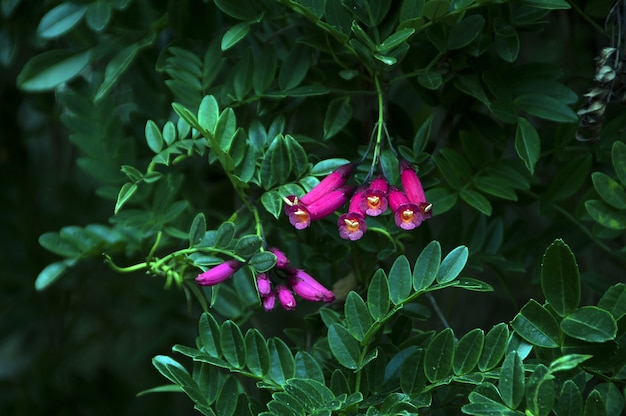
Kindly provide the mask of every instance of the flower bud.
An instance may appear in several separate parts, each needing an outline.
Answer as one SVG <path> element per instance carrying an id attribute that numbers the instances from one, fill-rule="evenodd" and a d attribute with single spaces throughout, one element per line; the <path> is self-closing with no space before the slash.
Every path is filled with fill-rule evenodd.
<path id="1" fill-rule="evenodd" d="M 296 306 L 296 301 L 292 292 L 287 286 L 283 285 L 278 285 L 276 288 L 278 296 L 279 301 L 285 310 L 294 310 Z"/>
<path id="2" fill-rule="evenodd" d="M 244 263 L 236 260 L 228 260 L 198 275 L 195 280 L 199 285 L 206 286 L 212 286 L 221 283 L 230 277 L 239 269 L 244 265 Z"/>

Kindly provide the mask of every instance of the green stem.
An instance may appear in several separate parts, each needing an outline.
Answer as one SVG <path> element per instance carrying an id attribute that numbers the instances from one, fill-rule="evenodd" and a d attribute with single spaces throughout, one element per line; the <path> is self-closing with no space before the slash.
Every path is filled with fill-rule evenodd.
<path id="1" fill-rule="evenodd" d="M 381 144 L 383 135 L 384 127 L 384 109 L 383 92 L 381 87 L 380 82 L 376 75 L 374 79 L 376 89 L 378 109 L 378 119 L 376 125 L 375 147 L 373 156 L 372 163 L 368 177 L 371 177 L 380 157 L 381 149 Z"/>

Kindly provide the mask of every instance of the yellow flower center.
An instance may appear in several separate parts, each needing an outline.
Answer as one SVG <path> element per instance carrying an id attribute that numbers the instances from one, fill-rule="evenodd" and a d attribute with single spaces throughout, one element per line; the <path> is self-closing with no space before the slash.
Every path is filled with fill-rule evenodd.
<path id="1" fill-rule="evenodd" d="M 307 211 L 301 209 L 297 209 L 293 214 L 296 218 L 297 217 L 299 222 L 307 222 L 309 219 L 309 215 Z"/>
<path id="2" fill-rule="evenodd" d="M 379 196 L 372 195 L 367 197 L 367 200 L 370 207 L 375 208 L 379 205 L 381 201 Z"/>
<path id="3" fill-rule="evenodd" d="M 357 220 L 349 219 L 347 218 L 343 220 L 348 230 L 352 232 L 357 231 L 360 227 L 359 221 Z"/>
<path id="4" fill-rule="evenodd" d="M 401 214 L 401 218 L 403 222 L 412 222 L 412 221 L 414 217 L 414 211 L 410 209 L 404 209 Z"/>

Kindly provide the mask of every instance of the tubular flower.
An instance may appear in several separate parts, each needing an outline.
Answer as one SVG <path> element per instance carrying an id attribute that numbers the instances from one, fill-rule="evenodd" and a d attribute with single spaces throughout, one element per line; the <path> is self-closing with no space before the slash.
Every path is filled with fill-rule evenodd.
<path id="1" fill-rule="evenodd" d="M 341 215 L 337 223 L 339 229 L 339 233 L 341 238 L 353 241 L 360 239 L 366 231 L 367 228 L 361 208 L 363 196 L 363 190 L 358 190 L 351 198 L 349 206 L 348 213 Z"/>
<path id="2" fill-rule="evenodd" d="M 296 306 L 295 298 L 291 290 L 287 286 L 283 285 L 279 285 L 276 287 L 278 298 L 282 306 L 286 310 L 294 310 Z"/>
<path id="3" fill-rule="evenodd" d="M 368 216 L 376 216 L 380 215 L 386 211 L 388 206 L 388 202 L 387 197 L 389 185 L 383 177 L 379 177 L 371 182 L 369 187 L 365 191 L 361 203 L 361 208 Z"/>
<path id="4" fill-rule="evenodd" d="M 326 196 L 330 192 L 345 185 L 346 182 L 354 170 L 356 164 L 352 163 L 348 163 L 339 167 L 320 181 L 320 183 L 314 187 L 306 194 L 299 198 L 300 202 L 306 205 L 308 205 Z"/>
<path id="5" fill-rule="evenodd" d="M 417 205 L 420 209 L 422 216 L 422 220 L 429 219 L 432 215 L 432 205 L 426 201 L 424 190 L 420 180 L 415 171 L 407 161 L 403 160 L 400 163 L 401 180 L 403 189 L 410 203 Z"/>
<path id="6" fill-rule="evenodd" d="M 274 309 L 275 305 L 276 297 L 276 293 L 272 290 L 267 296 L 262 298 L 262 300 L 263 306 L 265 311 L 270 311 Z"/>
<path id="7" fill-rule="evenodd" d="M 272 247 L 267 250 L 269 251 L 275 255 L 277 259 L 275 267 L 282 269 L 286 268 L 289 264 L 289 260 L 285 254 L 285 253 L 278 249 L 279 248 Z"/>
<path id="8" fill-rule="evenodd" d="M 236 260 L 228 260 L 198 275 L 195 280 L 200 286 L 212 286 L 220 283 L 231 277 L 234 273 L 244 265 L 244 263 Z"/>
<path id="9" fill-rule="evenodd" d="M 272 290 L 271 287 L 271 282 L 268 275 L 265 273 L 260 273 L 256 275 L 256 283 L 259 295 L 263 298 L 269 296 Z"/>
<path id="10" fill-rule="evenodd" d="M 354 192 L 354 187 L 350 186 L 344 186 L 328 193 L 322 198 L 314 202 L 307 206 L 309 217 L 310 215 L 310 220 L 315 220 L 323 218 L 329 215 L 345 204 L 350 196 Z"/>
<path id="11" fill-rule="evenodd" d="M 335 299 L 335 295 L 315 279 L 304 271 L 300 269 L 289 269 L 290 276 L 288 280 L 289 285 L 294 292 L 302 298 L 309 301 L 314 301 L 333 302 Z"/>
<path id="12" fill-rule="evenodd" d="M 296 229 L 301 230 L 306 228 L 310 225 L 311 219 L 308 208 L 304 204 L 299 201 L 298 197 L 294 195 L 291 195 L 284 198 L 285 206 L 284 210 L 288 217 L 290 222 Z"/>
<path id="13" fill-rule="evenodd" d="M 410 202 L 405 194 L 393 186 L 389 194 L 389 204 L 394 214 L 394 219 L 397 226 L 405 230 L 412 230 L 420 225 L 424 218 L 423 214 L 419 206 Z"/>

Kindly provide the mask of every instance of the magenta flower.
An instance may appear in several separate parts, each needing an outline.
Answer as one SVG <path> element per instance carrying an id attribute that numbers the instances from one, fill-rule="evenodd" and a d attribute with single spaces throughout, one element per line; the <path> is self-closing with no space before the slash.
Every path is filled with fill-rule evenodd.
<path id="1" fill-rule="evenodd" d="M 345 185 L 347 180 L 353 172 L 355 167 L 355 163 L 349 163 L 339 167 L 320 181 L 320 183 L 314 187 L 306 194 L 299 198 L 299 201 L 305 205 L 308 205 L 326 196 L 330 192 Z"/>
<path id="2" fill-rule="evenodd" d="M 363 213 L 361 208 L 362 204 L 363 190 L 358 190 L 352 197 L 349 204 L 348 213 L 341 215 L 337 223 L 339 229 L 339 233 L 341 238 L 353 241 L 360 239 L 367 230 L 367 226 L 365 222 Z"/>
<path id="3" fill-rule="evenodd" d="M 279 301 L 285 310 L 294 310 L 296 306 L 295 298 L 291 290 L 287 286 L 283 285 L 278 285 L 276 288 Z"/>
<path id="4" fill-rule="evenodd" d="M 212 286 L 220 283 L 231 277 L 234 273 L 242 267 L 245 263 L 234 260 L 228 260 L 198 275 L 195 280 L 199 285 L 206 286 Z"/>
<path id="5" fill-rule="evenodd" d="M 263 306 L 265 311 L 270 311 L 274 309 L 275 305 L 276 297 L 276 293 L 272 290 L 267 296 L 262 298 L 262 300 Z"/>
<path id="6" fill-rule="evenodd" d="M 259 295 L 262 297 L 268 297 L 271 292 L 271 282 L 268 275 L 265 273 L 260 273 L 256 275 L 256 283 Z"/>
<path id="7" fill-rule="evenodd" d="M 309 301 L 316 301 L 333 302 L 335 299 L 335 295 L 315 279 L 304 271 L 300 269 L 290 269 L 289 272 L 291 276 L 288 279 L 289 285 L 294 292 L 302 298 Z"/>
<path id="8" fill-rule="evenodd" d="M 432 215 L 432 205 L 426 201 L 424 190 L 420 180 L 415 171 L 407 161 L 403 160 L 400 163 L 401 180 L 403 189 L 410 203 L 417 205 L 420 209 L 422 217 L 422 221 L 431 217 Z"/>
<path id="9" fill-rule="evenodd" d="M 376 216 L 380 215 L 386 211 L 388 206 L 388 202 L 387 197 L 389 185 L 383 177 L 380 177 L 375 179 L 371 182 L 369 187 L 365 190 L 364 195 L 361 201 L 361 208 L 368 216 Z"/>
<path id="10" fill-rule="evenodd" d="M 354 187 L 350 186 L 344 186 L 328 193 L 322 198 L 312 203 L 307 206 L 308 211 L 311 220 L 315 220 L 323 218 L 331 214 L 345 204 L 350 196 L 354 191 Z"/>
<path id="11" fill-rule="evenodd" d="M 409 202 L 408 198 L 403 192 L 393 186 L 389 193 L 389 204 L 394 214 L 394 219 L 397 226 L 405 230 L 411 230 L 419 226 L 424 219 L 422 211 L 418 205 Z"/>
<path id="12" fill-rule="evenodd" d="M 285 254 L 285 253 L 278 249 L 278 248 L 273 247 L 268 249 L 268 251 L 272 252 L 276 257 L 277 258 L 276 265 L 277 268 L 282 269 L 288 267 L 289 263 L 289 260 Z"/>

